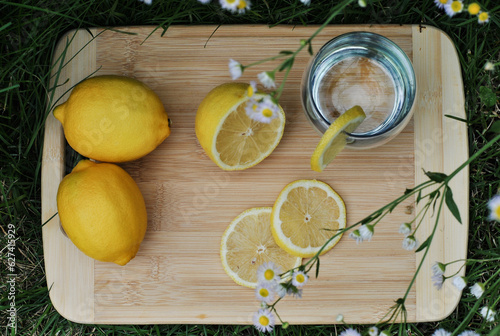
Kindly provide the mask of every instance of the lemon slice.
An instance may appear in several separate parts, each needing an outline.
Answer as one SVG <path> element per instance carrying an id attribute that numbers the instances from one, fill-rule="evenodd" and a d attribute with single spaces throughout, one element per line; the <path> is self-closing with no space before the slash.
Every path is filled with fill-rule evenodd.
<path id="1" fill-rule="evenodd" d="M 342 150 L 346 146 L 347 133 L 352 133 L 363 121 L 367 117 L 360 106 L 353 106 L 334 121 L 323 135 L 314 152 L 311 158 L 311 168 L 315 171 L 322 172 L 326 167 Z"/>
<path id="2" fill-rule="evenodd" d="M 336 234 L 337 230 L 345 228 L 346 222 L 346 211 L 344 202 L 338 194 L 326 183 L 315 180 L 298 180 L 287 185 L 280 193 L 273 207 L 271 218 L 271 228 L 274 239 L 279 246 L 291 254 L 305 258 L 314 256 L 326 242 L 329 238 Z M 341 234 L 334 239 L 322 250 L 321 254 L 327 253 L 340 240 Z"/>
<path id="3" fill-rule="evenodd" d="M 247 94 L 249 85 L 240 83 L 226 83 L 215 88 L 204 98 L 198 109 L 195 122 L 196 135 L 201 145 L 209 157 L 221 168 L 225 170 L 241 170 L 249 168 L 257 164 L 271 154 L 280 141 L 283 134 L 285 122 L 285 115 L 281 107 L 276 118 L 272 119 L 270 123 L 259 122 L 249 118 L 245 111 L 245 107 L 250 98 Z M 252 97 L 257 100 L 262 99 L 264 95 L 257 93 Z"/>
<path id="4" fill-rule="evenodd" d="M 271 261 L 281 268 L 283 272 L 301 265 L 302 259 L 289 254 L 278 246 L 275 242 L 271 233 L 270 220 L 272 207 L 249 208 L 236 217 L 228 227 L 222 236 L 220 252 L 223 267 L 226 272 L 237 284 L 251 288 L 255 288 L 257 284 L 257 270 L 263 263 Z"/>

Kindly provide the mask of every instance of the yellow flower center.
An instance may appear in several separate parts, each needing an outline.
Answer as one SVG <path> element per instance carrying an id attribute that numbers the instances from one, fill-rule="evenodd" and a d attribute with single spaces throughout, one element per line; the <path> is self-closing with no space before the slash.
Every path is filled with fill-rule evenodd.
<path id="1" fill-rule="evenodd" d="M 300 283 L 303 283 L 305 280 L 305 278 L 303 274 L 298 274 L 296 277 L 296 281 Z"/>
<path id="2" fill-rule="evenodd" d="M 264 274 L 264 278 L 267 280 L 272 280 L 274 278 L 274 274 L 275 275 L 273 270 L 269 269 L 267 270 L 266 270 Z"/>
<path id="3" fill-rule="evenodd" d="M 240 1 L 237 7 L 239 8 L 237 9 L 245 9 L 247 5 L 246 1 L 244 0 L 240 0 Z"/>
<path id="4" fill-rule="evenodd" d="M 453 12 L 457 13 L 461 11 L 463 7 L 463 6 L 462 2 L 458 1 L 453 1 L 451 5 L 451 10 L 452 8 Z"/>
<path id="5" fill-rule="evenodd" d="M 479 13 L 480 9 L 480 5 L 477 3 L 471 3 L 468 7 L 468 12 L 472 15 L 477 15 Z"/>
<path id="6" fill-rule="evenodd" d="M 269 325 L 269 318 L 265 316 L 260 316 L 259 318 L 259 322 L 262 326 L 266 326 Z"/>
<path id="7" fill-rule="evenodd" d="M 440 3 L 444 5 L 449 1 L 447 0 L 439 0 Z"/>
<path id="8" fill-rule="evenodd" d="M 248 97 L 252 97 L 254 94 L 254 90 L 252 86 L 253 85 L 249 85 L 247 91 L 247 93 Z"/>
<path id="9" fill-rule="evenodd" d="M 235 2 L 237 0 L 226 0 L 228 4 L 231 4 Z"/>
<path id="10" fill-rule="evenodd" d="M 262 110 L 262 114 L 263 116 L 268 118 L 272 117 L 273 113 L 273 111 L 271 110 L 272 109 L 266 108 Z"/>
<path id="11" fill-rule="evenodd" d="M 265 297 L 269 296 L 269 291 L 267 289 L 263 288 L 262 287 L 259 291 L 259 293 L 261 296 L 265 298 Z"/>
<path id="12" fill-rule="evenodd" d="M 482 21 L 486 21 L 489 17 L 489 16 L 487 12 L 482 12 L 484 13 L 479 14 L 479 20 Z"/>
<path id="13" fill-rule="evenodd" d="M 498 206 L 495 210 L 495 212 L 494 212 L 497 218 L 500 218 L 500 206 Z"/>

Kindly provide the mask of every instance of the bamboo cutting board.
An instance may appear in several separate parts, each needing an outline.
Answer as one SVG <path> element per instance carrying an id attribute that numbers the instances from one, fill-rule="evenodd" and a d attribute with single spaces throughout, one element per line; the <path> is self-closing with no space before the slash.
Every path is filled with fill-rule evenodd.
<path id="1" fill-rule="evenodd" d="M 161 323 L 251 324 L 251 315 L 260 308 L 252 290 L 234 284 L 222 269 L 219 254 L 220 237 L 231 220 L 247 208 L 272 205 L 280 190 L 288 183 L 298 179 L 319 179 L 331 185 L 346 200 L 348 224 L 356 222 L 426 179 L 421 169 L 449 173 L 468 157 L 466 125 L 444 116 L 449 115 L 465 118 L 462 78 L 457 55 L 450 39 L 436 28 L 417 26 L 327 26 L 314 41 L 314 51 L 334 36 L 351 31 L 370 31 L 384 35 L 398 44 L 413 61 L 418 83 L 418 93 L 413 120 L 399 136 L 384 146 L 370 151 L 345 150 L 323 173 L 313 172 L 308 165 L 310 157 L 320 137 L 307 122 L 300 103 L 300 78 L 310 56 L 305 52 L 297 57 L 280 102 L 287 115 L 285 132 L 280 144 L 271 156 L 255 167 L 245 171 L 223 172 L 204 153 L 195 137 L 194 122 L 198 104 L 214 86 L 230 81 L 227 64 L 230 57 L 247 64 L 275 55 L 282 50 L 295 50 L 301 39 L 309 37 L 318 27 L 310 27 L 237 25 L 231 26 L 171 26 L 163 37 L 158 30 L 147 39 L 153 27 L 120 28 L 121 32 L 97 29 L 72 31 L 61 37 L 54 60 L 54 73 L 61 68 L 59 76 L 54 76 L 52 85 L 59 84 L 53 98 L 65 101 L 72 86 L 88 76 L 107 74 L 125 75 L 141 80 L 158 93 L 173 123 L 171 136 L 154 151 L 142 159 L 122 165 L 138 184 L 146 200 L 148 215 L 148 231 L 136 258 L 125 266 L 95 261 L 83 255 L 61 231 L 59 218 L 55 216 L 42 228 L 47 282 L 54 307 L 67 319 L 83 323 L 130 324 Z M 322 257 L 320 275 L 308 283 L 300 300 L 287 298 L 278 305 L 281 317 L 292 324 L 332 324 L 340 312 L 348 323 L 376 323 L 395 301 L 403 296 L 421 255 L 403 250 L 399 225 L 412 219 L 419 208 L 407 201 L 377 226 L 374 240 L 357 245 L 345 235 L 334 249 Z M 408 321 L 439 320 L 450 314 L 461 296 L 447 281 L 441 292 L 432 287 L 430 266 L 436 261 L 446 262 L 466 257 L 468 218 L 468 172 L 465 168 L 452 182 L 453 193 L 464 223 L 460 226 L 446 209 L 444 213 L 434 243 L 408 298 Z M 56 192 L 65 170 L 65 142 L 61 124 L 50 114 L 46 123 L 42 173 L 42 223 L 57 213 Z M 277 62 L 246 70 L 241 81 L 255 80 L 257 73 L 274 68 Z M 430 232 L 432 219 L 423 221 L 418 237 L 422 242 Z"/>

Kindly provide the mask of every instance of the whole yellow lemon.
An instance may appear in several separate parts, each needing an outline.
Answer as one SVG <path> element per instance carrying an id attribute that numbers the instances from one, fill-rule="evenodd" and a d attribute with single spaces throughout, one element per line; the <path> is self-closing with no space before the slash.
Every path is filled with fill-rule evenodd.
<path id="1" fill-rule="evenodd" d="M 146 155 L 152 151 L 170 135 L 169 121 L 163 105 L 157 94 L 140 81 L 122 76 L 107 75 L 89 78 L 75 86 L 66 102 L 54 108 L 54 115 L 63 125 L 65 136 L 70 146 L 82 155 L 96 160 L 108 162 L 122 162 L 134 160 Z"/>
<path id="2" fill-rule="evenodd" d="M 147 224 L 147 214 L 144 199 L 137 185 L 129 174 L 117 165 L 106 163 L 95 163 L 89 160 L 82 160 L 75 167 L 60 183 L 57 195 L 57 203 L 59 216 L 64 230 L 73 243 L 83 252 L 90 257 L 100 261 L 113 262 L 119 265 L 124 265 L 134 258 L 145 235 Z"/>

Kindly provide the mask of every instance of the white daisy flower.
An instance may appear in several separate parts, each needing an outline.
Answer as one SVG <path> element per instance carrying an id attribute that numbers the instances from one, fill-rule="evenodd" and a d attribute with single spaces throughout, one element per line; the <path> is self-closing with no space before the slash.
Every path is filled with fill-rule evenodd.
<path id="1" fill-rule="evenodd" d="M 275 319 L 274 317 L 269 310 L 265 309 L 260 309 L 260 310 L 256 312 L 253 316 L 253 321 L 254 325 L 259 331 L 264 332 L 271 332 L 275 324 Z"/>
<path id="2" fill-rule="evenodd" d="M 478 22 L 479 24 L 483 24 L 489 22 L 489 16 L 488 12 L 479 12 L 478 17 Z"/>
<path id="3" fill-rule="evenodd" d="M 442 328 L 440 329 L 435 330 L 435 332 L 431 335 L 434 336 L 451 336 L 451 333 Z"/>
<path id="4" fill-rule="evenodd" d="M 261 72 L 263 73 L 259 73 L 258 76 L 259 81 L 263 84 L 265 88 L 275 88 L 276 86 L 275 82 L 274 73 L 268 72 Z"/>
<path id="5" fill-rule="evenodd" d="M 273 285 L 277 282 L 279 282 L 281 278 L 280 279 L 281 270 L 279 266 L 278 266 L 274 263 L 269 261 L 264 263 L 260 265 L 257 271 L 257 275 L 258 283 L 265 283 Z"/>
<path id="6" fill-rule="evenodd" d="M 463 290 L 466 286 L 466 280 L 465 278 L 460 276 L 455 276 L 457 277 L 454 277 L 452 282 L 454 286 L 460 290 Z"/>
<path id="7" fill-rule="evenodd" d="M 378 328 L 375 326 L 373 326 L 368 329 L 368 335 L 371 336 L 378 336 Z"/>
<path id="8" fill-rule="evenodd" d="M 243 14 L 245 11 L 250 9 L 251 4 L 250 0 L 239 0 L 239 2 L 237 6 L 237 10 L 238 14 Z"/>
<path id="9" fill-rule="evenodd" d="M 363 241 L 370 241 L 374 233 L 374 226 L 369 224 L 365 224 L 360 227 L 359 230 L 360 235 Z"/>
<path id="10" fill-rule="evenodd" d="M 233 80 L 235 80 L 242 76 L 243 70 L 243 66 L 238 62 L 233 59 L 230 59 L 229 62 L 229 71 Z"/>
<path id="11" fill-rule="evenodd" d="M 406 236 L 410 234 L 411 232 L 411 224 L 409 223 L 402 223 L 399 229 L 399 233 L 400 233 Z"/>
<path id="12" fill-rule="evenodd" d="M 387 330 L 382 331 L 379 335 L 380 336 L 391 336 L 391 333 Z"/>
<path id="13" fill-rule="evenodd" d="M 444 9 L 446 13 L 449 17 L 453 17 L 454 15 L 462 12 L 464 7 L 463 2 L 460 0 L 454 0 L 449 2 L 444 5 Z"/>
<path id="14" fill-rule="evenodd" d="M 278 283 L 275 288 L 276 292 L 277 295 L 281 298 L 285 297 L 287 293 L 287 290 L 285 286 L 282 285 L 284 284 Z"/>
<path id="15" fill-rule="evenodd" d="M 434 274 L 431 278 L 433 282 L 433 284 L 439 291 L 442 287 L 445 279 L 443 274 Z"/>
<path id="16" fill-rule="evenodd" d="M 495 64 L 491 63 L 493 62 L 487 61 L 485 64 L 484 69 L 487 71 L 493 71 L 495 68 Z"/>
<path id="17" fill-rule="evenodd" d="M 140 0 L 138 1 L 142 2 L 147 5 L 152 5 L 152 0 Z"/>
<path id="18" fill-rule="evenodd" d="M 500 195 L 496 195 L 490 199 L 488 203 L 488 207 L 490 211 L 489 219 L 492 220 L 500 221 Z"/>
<path id="19" fill-rule="evenodd" d="M 471 294 L 472 294 L 478 299 L 482 296 L 485 290 L 485 287 L 483 283 L 479 282 L 475 283 L 470 289 Z"/>
<path id="20" fill-rule="evenodd" d="M 417 248 L 419 244 L 418 240 L 412 235 L 408 235 L 403 241 L 403 245 L 402 243 L 404 249 L 409 251 L 413 250 Z"/>
<path id="21" fill-rule="evenodd" d="M 450 2 L 450 0 L 434 0 L 435 5 L 440 9 L 443 9 L 446 4 Z"/>
<path id="22" fill-rule="evenodd" d="M 309 5 L 310 5 L 311 0 L 300 0 L 303 4 L 308 6 Z"/>
<path id="23" fill-rule="evenodd" d="M 300 289 L 297 288 L 293 286 L 288 289 L 287 294 L 290 295 L 295 298 L 301 299 L 302 297 L 302 291 L 304 290 Z"/>
<path id="24" fill-rule="evenodd" d="M 365 8 L 367 5 L 366 0 L 358 0 L 358 5 L 363 8 Z"/>
<path id="25" fill-rule="evenodd" d="M 496 316 L 496 312 L 489 307 L 485 306 L 481 309 L 480 313 L 488 322 L 492 322 L 495 320 Z"/>
<path id="26" fill-rule="evenodd" d="M 207 4 L 210 3 L 211 0 L 199 0 L 197 1 L 203 4 Z"/>
<path id="27" fill-rule="evenodd" d="M 277 117 L 280 109 L 278 105 L 273 102 L 269 96 L 267 96 L 259 101 L 252 99 L 251 98 L 248 102 L 245 108 L 246 114 L 252 119 L 261 122 L 266 123 L 270 123 L 273 119 Z"/>
<path id="28" fill-rule="evenodd" d="M 432 267 L 431 270 L 432 268 L 433 275 L 442 275 L 445 273 L 446 267 L 445 265 L 440 262 L 435 262 Z"/>
<path id="29" fill-rule="evenodd" d="M 361 335 L 357 330 L 350 328 L 349 328 L 340 333 L 340 336 L 361 336 Z"/>
<path id="30" fill-rule="evenodd" d="M 239 4 L 239 0 L 219 0 L 220 4 L 222 8 L 232 12 L 236 12 Z"/>
<path id="31" fill-rule="evenodd" d="M 344 320 L 344 316 L 342 314 L 338 314 L 336 318 L 336 321 L 339 322 L 343 322 Z"/>
<path id="32" fill-rule="evenodd" d="M 247 96 L 252 98 L 257 91 L 257 85 L 255 81 L 250 81 L 249 87 L 247 89 Z"/>
<path id="33" fill-rule="evenodd" d="M 353 230 L 355 231 L 350 232 L 349 237 L 352 239 L 356 240 L 356 244 L 357 242 L 358 244 L 363 241 L 363 239 L 362 237 L 359 229 Z"/>
<path id="34" fill-rule="evenodd" d="M 465 331 L 459 334 L 458 336 L 482 336 L 474 331 L 469 330 L 465 330 Z"/>
<path id="35" fill-rule="evenodd" d="M 308 281 L 309 276 L 302 271 L 295 271 L 292 276 L 292 284 L 297 287 L 301 287 L 305 285 Z"/>
<path id="36" fill-rule="evenodd" d="M 274 301 L 275 297 L 274 286 L 268 283 L 259 283 L 256 288 L 255 290 L 255 294 L 258 300 L 267 304 L 271 304 Z"/>

